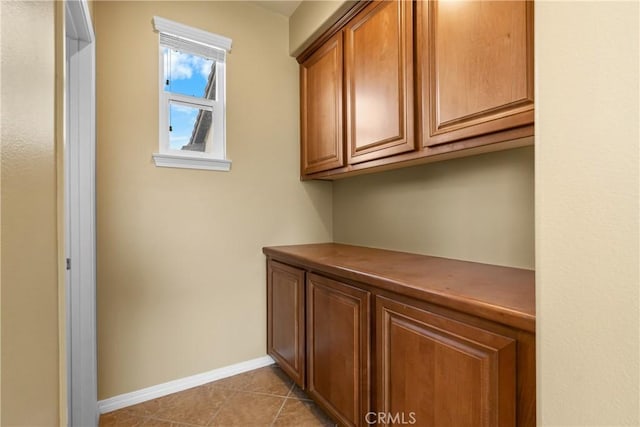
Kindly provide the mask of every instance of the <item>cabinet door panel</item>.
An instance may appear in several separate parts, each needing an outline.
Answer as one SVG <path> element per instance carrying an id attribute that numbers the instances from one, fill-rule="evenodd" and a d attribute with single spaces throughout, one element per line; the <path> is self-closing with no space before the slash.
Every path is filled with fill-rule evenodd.
<path id="1" fill-rule="evenodd" d="M 268 328 L 267 341 L 267 353 L 273 357 L 279 365 L 300 387 L 304 388 L 305 368 L 305 356 L 304 287 L 304 271 L 270 260 L 268 264 L 267 297 Z"/>
<path id="2" fill-rule="evenodd" d="M 377 383 L 377 411 L 415 420 L 416 425 L 449 426 L 515 426 L 516 342 L 512 339 L 486 331 L 381 297 L 376 297 Z"/>
<path id="3" fill-rule="evenodd" d="M 391 1 L 374 2 L 357 15 L 345 28 L 345 66 L 347 101 L 347 140 L 349 159 L 351 164 L 412 150 L 414 146 L 412 125 L 413 107 L 412 84 L 413 61 L 412 48 L 412 2 L 400 1 Z"/>
<path id="4" fill-rule="evenodd" d="M 342 425 L 353 426 L 364 425 L 364 415 L 370 410 L 370 374 L 369 370 L 370 336 L 369 318 L 370 314 L 370 298 L 368 292 L 310 273 L 307 280 L 308 380 L 308 392 Z"/>
<path id="5" fill-rule="evenodd" d="M 302 175 L 344 166 L 343 129 L 343 57 L 342 34 L 338 33 L 301 65 L 300 83 L 301 87 L 301 147 Z"/>
<path id="6" fill-rule="evenodd" d="M 430 146 L 508 129 L 533 123 L 534 116 L 533 83 L 533 1 L 490 1 L 462 0 L 453 2 L 447 1 L 419 2 L 417 6 L 417 50 L 418 76 L 417 80 L 421 138 L 423 146 Z"/>

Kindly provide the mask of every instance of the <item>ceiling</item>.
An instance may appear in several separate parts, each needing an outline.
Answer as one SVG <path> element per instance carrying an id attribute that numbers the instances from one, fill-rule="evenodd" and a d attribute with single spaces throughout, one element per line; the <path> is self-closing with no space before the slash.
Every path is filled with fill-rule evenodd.
<path id="1" fill-rule="evenodd" d="M 256 0 L 251 2 L 252 3 L 278 14 L 288 17 L 292 14 L 302 1 L 303 0 L 283 0 L 279 1 L 263 0 Z"/>

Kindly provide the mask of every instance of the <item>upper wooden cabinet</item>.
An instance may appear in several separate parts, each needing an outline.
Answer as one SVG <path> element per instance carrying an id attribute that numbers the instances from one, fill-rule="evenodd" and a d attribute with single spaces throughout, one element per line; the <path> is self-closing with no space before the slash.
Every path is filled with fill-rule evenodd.
<path id="1" fill-rule="evenodd" d="M 534 122 L 533 81 L 533 1 L 491 1 L 465 0 L 459 1 L 421 1 L 417 3 L 416 56 L 418 65 L 417 82 L 418 113 L 421 124 L 418 130 L 422 144 L 428 147 L 530 124 Z"/>
<path id="2" fill-rule="evenodd" d="M 344 166 L 343 131 L 343 53 L 342 33 L 338 33 L 301 65 L 300 71 L 301 111 L 301 171 L 303 175 Z"/>
<path id="3" fill-rule="evenodd" d="M 534 115 L 533 58 L 533 2 L 528 0 L 499 1 L 483 0 L 430 1 L 377 0 L 358 2 L 332 27 L 298 57 L 301 67 L 301 178 L 335 179 L 369 170 L 383 170 L 532 144 Z"/>
<path id="4" fill-rule="evenodd" d="M 399 1 L 377 1 L 372 3 L 351 20 L 344 29 L 345 47 L 346 121 L 347 130 L 348 158 L 350 164 L 380 158 L 414 149 L 413 127 L 413 97 L 412 93 L 413 53 L 412 43 L 413 25 L 413 8 L 411 2 Z"/>

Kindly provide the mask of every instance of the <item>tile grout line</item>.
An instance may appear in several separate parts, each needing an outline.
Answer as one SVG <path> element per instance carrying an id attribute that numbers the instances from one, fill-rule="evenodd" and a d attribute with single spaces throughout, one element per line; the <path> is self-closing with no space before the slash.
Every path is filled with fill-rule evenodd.
<path id="1" fill-rule="evenodd" d="M 290 397 L 296 385 L 295 382 L 292 382 L 292 383 L 285 398 L 289 398 L 289 395 Z"/>
<path id="2" fill-rule="evenodd" d="M 230 398 L 238 394 L 238 391 L 232 390 L 228 390 L 233 392 L 232 393 L 224 399 L 222 403 L 209 420 L 206 425 L 206 426 L 210 426 Z"/>
<path id="3" fill-rule="evenodd" d="M 197 424 L 193 424 L 188 422 L 174 420 L 172 419 L 157 417 L 149 417 L 145 420 L 150 421 L 160 421 L 169 423 L 174 424 L 180 424 L 181 426 L 196 427 L 206 427 L 206 425 Z"/>
<path id="4" fill-rule="evenodd" d="M 284 397 L 283 401 L 272 422 L 269 427 L 273 427 L 273 426 L 277 420 L 282 410 L 288 399 L 288 397 L 291 393 L 295 384 L 294 382 L 290 387 L 289 391 L 285 397 Z"/>
<path id="5" fill-rule="evenodd" d="M 225 405 L 231 398 L 236 396 L 242 392 L 242 390 L 237 388 L 220 386 L 216 386 L 220 388 L 218 389 L 225 390 L 231 392 L 231 394 L 225 398 L 223 402 L 220 406 L 212 416 L 206 425 L 209 426 L 213 423 L 220 412 L 221 412 Z M 254 375 L 255 369 L 238 375 L 236 377 L 242 376 L 246 376 L 250 378 Z M 208 384 L 211 385 L 215 388 L 215 381 Z"/>
<path id="6" fill-rule="evenodd" d="M 303 401 L 314 401 L 305 394 L 306 397 L 302 398 L 294 396 L 292 396 L 293 391 L 296 387 L 295 381 L 291 387 L 286 397 L 284 398 L 289 399 L 291 399 Z"/>
<path id="7" fill-rule="evenodd" d="M 254 394 L 258 395 L 274 397 L 281 398 L 289 399 L 306 400 L 312 400 L 305 398 L 289 397 L 289 392 L 285 395 L 274 393 L 255 391 L 243 390 L 239 389 L 235 389 L 227 388 L 229 389 L 224 389 L 227 390 L 232 391 L 235 393 Z"/>

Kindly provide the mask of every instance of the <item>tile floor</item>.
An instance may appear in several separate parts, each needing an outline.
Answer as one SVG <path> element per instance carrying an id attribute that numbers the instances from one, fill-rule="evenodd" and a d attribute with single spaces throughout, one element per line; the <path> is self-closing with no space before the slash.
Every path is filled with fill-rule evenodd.
<path id="1" fill-rule="evenodd" d="M 234 426 L 332 426 L 336 425 L 325 413 L 276 366 L 272 365 L 217 381 L 101 415 L 99 427 L 116 426 L 128 427 L 147 426 L 171 427 Z"/>

